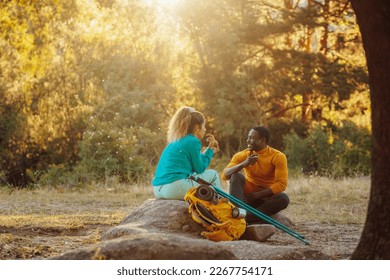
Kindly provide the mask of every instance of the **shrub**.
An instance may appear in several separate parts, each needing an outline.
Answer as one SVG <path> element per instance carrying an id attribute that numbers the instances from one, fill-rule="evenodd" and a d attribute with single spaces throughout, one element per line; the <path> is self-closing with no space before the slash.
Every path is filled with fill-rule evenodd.
<path id="1" fill-rule="evenodd" d="M 272 119 L 265 125 L 271 130 L 270 146 L 279 150 L 285 150 L 285 144 L 283 140 L 284 136 L 291 133 L 291 132 L 295 132 L 298 136 L 303 137 L 307 135 L 307 131 L 308 129 L 306 125 L 300 121 L 295 119 L 291 120 L 282 118 L 278 118 L 276 119 Z"/>
<path id="2" fill-rule="evenodd" d="M 111 176 L 117 176 L 122 182 L 137 181 L 143 180 L 151 174 L 152 166 L 158 158 L 162 146 L 165 142 L 165 138 L 155 132 L 143 127 L 120 127 L 114 126 L 109 122 L 97 123 L 84 133 L 84 137 L 80 145 L 80 154 L 81 160 L 77 167 L 96 180 L 102 180 Z"/>
<path id="3" fill-rule="evenodd" d="M 346 122 L 343 126 L 333 131 L 329 129 L 318 126 L 310 130 L 307 137 L 300 137 L 295 132 L 284 136 L 284 142 L 286 146 L 285 152 L 288 157 L 289 168 L 293 170 L 300 170 L 305 174 L 312 174 L 332 176 L 337 177 L 341 176 L 360 175 L 368 175 L 371 169 L 370 160 L 370 138 L 369 131 L 365 129 L 359 128 L 348 122 Z"/>

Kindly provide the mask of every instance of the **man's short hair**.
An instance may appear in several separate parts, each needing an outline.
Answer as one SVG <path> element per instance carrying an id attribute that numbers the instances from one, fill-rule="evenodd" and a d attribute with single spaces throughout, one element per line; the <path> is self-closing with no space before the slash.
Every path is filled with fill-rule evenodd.
<path id="1" fill-rule="evenodd" d="M 260 136 L 265 138 L 266 140 L 266 142 L 268 145 L 270 137 L 270 133 L 268 129 L 264 126 L 256 126 L 252 128 L 253 130 L 257 131 L 260 135 Z"/>

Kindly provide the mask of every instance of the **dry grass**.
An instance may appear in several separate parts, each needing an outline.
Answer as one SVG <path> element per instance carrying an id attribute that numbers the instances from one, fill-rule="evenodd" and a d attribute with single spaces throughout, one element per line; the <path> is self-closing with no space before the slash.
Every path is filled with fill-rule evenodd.
<path id="1" fill-rule="evenodd" d="M 102 234 L 109 228 L 117 224 L 133 209 L 149 198 L 153 197 L 152 188 L 148 186 L 132 186 L 122 185 L 117 184 L 87 186 L 82 189 L 47 188 L 29 189 L 22 189 L 0 188 L 0 259 L 43 258 L 71 249 L 98 242 Z M 370 185 L 370 177 L 351 178 L 338 180 L 316 177 L 303 177 L 299 178 L 291 178 L 286 191 L 290 197 L 291 203 L 284 213 L 294 221 L 301 223 L 312 222 L 331 224 L 360 224 L 364 223 L 367 207 Z"/>
<path id="2" fill-rule="evenodd" d="M 366 177 L 346 178 L 338 180 L 320 177 L 303 177 L 299 178 L 293 178 L 289 180 L 289 185 L 286 192 L 290 197 L 290 205 L 284 212 L 295 221 L 308 222 L 318 222 L 332 224 L 362 224 L 365 220 L 367 210 L 370 187 L 370 178 Z"/>
<path id="3" fill-rule="evenodd" d="M 89 224 L 107 224 L 109 225 L 117 223 L 132 209 L 142 203 L 144 200 L 153 196 L 151 187 L 127 186 L 118 184 L 112 187 L 97 186 L 80 189 L 46 188 L 32 189 L 22 189 L 0 188 L 0 201 L 2 201 L 0 208 L 0 226 L 25 227 L 25 226 L 36 227 L 66 229 L 73 229 L 82 227 Z"/>
<path id="4" fill-rule="evenodd" d="M 22 189 L 0 188 L 0 259 L 20 259 L 43 258 L 60 253 L 64 251 L 99 242 L 102 234 L 110 227 L 116 225 L 133 209 L 139 205 L 145 200 L 153 196 L 151 187 L 137 186 L 128 186 L 116 184 L 111 187 L 97 185 L 81 189 L 45 188 L 33 189 Z"/>

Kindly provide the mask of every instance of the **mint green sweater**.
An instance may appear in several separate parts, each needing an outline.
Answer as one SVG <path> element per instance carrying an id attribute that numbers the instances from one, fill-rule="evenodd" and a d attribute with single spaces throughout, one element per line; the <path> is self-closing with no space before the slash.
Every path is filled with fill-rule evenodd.
<path id="1" fill-rule="evenodd" d="M 178 180 L 187 178 L 194 173 L 200 174 L 204 172 L 208 166 L 214 153 L 212 149 L 207 148 L 203 153 L 201 151 L 202 145 L 199 139 L 192 134 L 189 134 L 181 138 L 168 144 L 164 150 L 161 156 L 152 182 L 153 186 L 159 186 L 171 183 Z"/>

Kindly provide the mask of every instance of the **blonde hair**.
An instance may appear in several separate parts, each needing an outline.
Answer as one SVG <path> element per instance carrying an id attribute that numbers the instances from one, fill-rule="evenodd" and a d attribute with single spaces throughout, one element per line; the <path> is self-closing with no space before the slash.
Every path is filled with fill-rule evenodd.
<path id="1" fill-rule="evenodd" d="M 203 125 L 205 120 L 203 114 L 197 111 L 193 108 L 184 106 L 177 110 L 173 117 L 171 119 L 169 123 L 168 129 L 167 138 L 168 143 L 179 139 L 183 137 L 188 134 L 193 132 L 195 125 Z"/>

